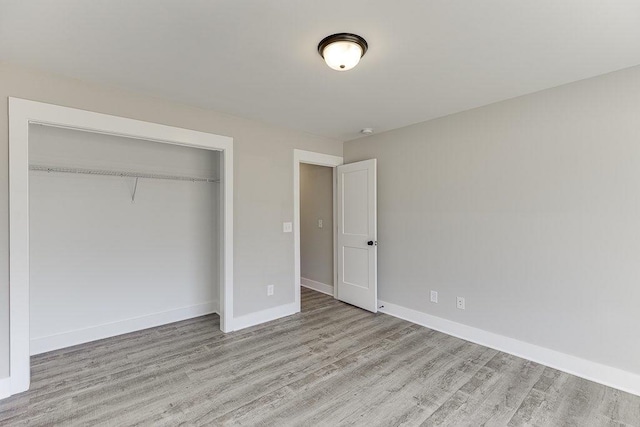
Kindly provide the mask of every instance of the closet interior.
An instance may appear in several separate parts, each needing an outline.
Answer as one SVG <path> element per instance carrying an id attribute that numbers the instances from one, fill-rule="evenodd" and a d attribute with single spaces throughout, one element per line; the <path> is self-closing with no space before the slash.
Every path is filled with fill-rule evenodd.
<path id="1" fill-rule="evenodd" d="M 30 318 L 31 355 L 135 330 L 219 311 L 221 209 L 220 186 L 221 156 L 219 152 L 145 140 L 32 124 L 29 131 L 30 229 Z"/>

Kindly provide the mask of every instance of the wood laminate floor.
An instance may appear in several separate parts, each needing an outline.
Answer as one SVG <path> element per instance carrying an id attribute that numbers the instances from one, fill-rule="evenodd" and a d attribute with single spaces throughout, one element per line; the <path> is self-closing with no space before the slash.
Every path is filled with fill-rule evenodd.
<path id="1" fill-rule="evenodd" d="M 507 426 L 640 426 L 640 398 L 538 364 L 465 341 L 382 314 L 372 314 L 303 288 L 303 313 L 226 335 L 220 332 L 218 315 L 207 316 L 39 355 L 32 358 L 32 385 L 29 391 L 0 402 L 0 425 L 78 425 L 89 426 L 168 425 L 375 426 L 418 425 L 477 426 L 484 425 Z"/>

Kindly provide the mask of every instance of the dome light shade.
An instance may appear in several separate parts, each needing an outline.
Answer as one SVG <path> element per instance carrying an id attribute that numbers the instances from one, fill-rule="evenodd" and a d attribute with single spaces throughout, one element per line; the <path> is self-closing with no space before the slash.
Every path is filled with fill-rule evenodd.
<path id="1" fill-rule="evenodd" d="M 331 68 L 338 71 L 346 71 L 355 67 L 359 62 L 361 58 L 366 52 L 368 48 L 367 42 L 361 37 L 357 35 L 348 33 L 338 33 L 325 38 L 318 44 L 318 52 L 324 59 L 327 65 Z"/>

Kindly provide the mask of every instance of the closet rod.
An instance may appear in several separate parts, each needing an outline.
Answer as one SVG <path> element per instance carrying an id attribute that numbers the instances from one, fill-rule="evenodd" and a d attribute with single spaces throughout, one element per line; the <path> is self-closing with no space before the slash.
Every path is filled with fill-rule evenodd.
<path id="1" fill-rule="evenodd" d="M 198 182 L 219 183 L 220 179 L 214 179 L 195 177 L 172 175 L 156 174 L 109 170 L 89 169 L 80 168 L 60 167 L 37 165 L 29 165 L 29 170 L 34 171 L 39 171 L 60 173 L 81 174 L 92 175 L 111 176 L 137 178 L 172 180 Z"/>

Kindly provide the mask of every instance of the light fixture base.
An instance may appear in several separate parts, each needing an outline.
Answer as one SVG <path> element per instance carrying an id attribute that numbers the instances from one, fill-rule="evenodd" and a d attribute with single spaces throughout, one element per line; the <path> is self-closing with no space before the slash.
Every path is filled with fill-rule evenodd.
<path id="1" fill-rule="evenodd" d="M 318 46 L 318 51 L 320 55 L 324 58 L 324 49 L 330 44 L 336 42 L 351 42 L 357 44 L 361 47 L 362 51 L 362 56 L 364 56 L 368 49 L 368 44 L 364 38 L 358 35 L 351 33 L 337 33 L 332 35 L 328 36 L 321 40 Z"/>
<path id="2" fill-rule="evenodd" d="M 365 39 L 355 34 L 349 33 L 337 33 L 324 38 L 318 45 L 318 51 L 329 67 L 337 71 L 346 71 L 351 69 L 357 65 L 360 60 L 368 50 L 368 45 Z"/>

